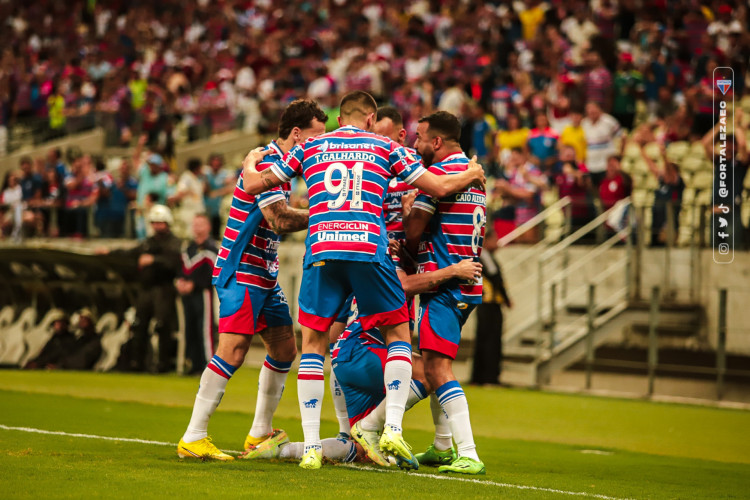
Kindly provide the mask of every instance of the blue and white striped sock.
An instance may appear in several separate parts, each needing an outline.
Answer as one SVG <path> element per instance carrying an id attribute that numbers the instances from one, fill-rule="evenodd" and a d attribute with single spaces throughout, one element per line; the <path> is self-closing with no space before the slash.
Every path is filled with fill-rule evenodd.
<path id="1" fill-rule="evenodd" d="M 320 416 L 325 387 L 323 370 L 324 356 L 312 353 L 301 354 L 298 376 L 298 397 L 304 437 L 304 453 L 311 448 L 322 450 L 320 435 Z"/>
<path id="2" fill-rule="evenodd" d="M 412 372 L 411 344 L 401 341 L 394 341 L 388 345 L 388 352 L 384 370 L 384 382 L 386 390 L 386 406 L 385 425 L 390 427 L 397 432 L 402 432 L 402 422 L 408 396 Z"/>
<path id="3" fill-rule="evenodd" d="M 384 399 L 372 412 L 360 420 L 360 425 L 363 430 L 368 431 L 381 432 L 385 422 L 386 405 Z M 406 411 L 423 399 L 427 398 L 426 390 L 421 382 L 413 379 L 410 384 L 410 389 L 405 408 Z"/>
<path id="4" fill-rule="evenodd" d="M 207 429 L 210 418 L 222 399 L 227 384 L 237 368 L 222 360 L 218 355 L 214 355 L 202 374 L 190 422 L 182 440 L 188 443 L 193 442 L 207 437 Z"/>
<path id="5" fill-rule="evenodd" d="M 277 361 L 267 355 L 259 375 L 258 390 L 255 413 L 252 426 L 249 432 L 250 435 L 257 438 L 267 435 L 273 431 L 272 422 L 273 415 L 277 407 L 283 392 L 285 385 L 285 381 L 292 364 L 292 362 L 283 362 Z"/>
<path id="6" fill-rule="evenodd" d="M 465 456 L 477 460 L 479 460 L 476 450 L 476 446 L 474 442 L 470 419 L 467 399 L 460 385 L 457 381 L 453 380 L 446 383 L 439 387 L 435 392 L 441 407 L 446 413 L 452 434 L 457 446 L 457 452 L 459 457 Z"/>

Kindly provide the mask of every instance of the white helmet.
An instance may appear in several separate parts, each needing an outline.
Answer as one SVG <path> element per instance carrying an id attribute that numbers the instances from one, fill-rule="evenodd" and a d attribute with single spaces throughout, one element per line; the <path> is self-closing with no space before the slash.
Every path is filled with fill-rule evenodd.
<path id="1" fill-rule="evenodd" d="M 150 209 L 148 217 L 149 222 L 163 222 L 169 225 L 173 225 L 173 217 L 171 211 L 167 206 L 163 205 L 155 205 Z"/>

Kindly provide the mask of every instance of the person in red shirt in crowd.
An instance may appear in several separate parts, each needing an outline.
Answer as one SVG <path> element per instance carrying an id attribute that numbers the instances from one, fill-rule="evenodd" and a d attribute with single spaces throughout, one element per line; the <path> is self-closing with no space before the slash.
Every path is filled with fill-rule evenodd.
<path id="1" fill-rule="evenodd" d="M 583 163 L 576 161 L 575 149 L 571 146 L 562 146 L 559 155 L 559 160 L 555 166 L 550 179 L 558 188 L 560 198 L 567 196 L 571 198 L 571 220 L 573 228 L 578 228 L 586 224 L 590 219 L 590 209 L 587 195 L 591 187 L 591 182 L 587 168 Z"/>
<path id="2" fill-rule="evenodd" d="M 612 155 L 608 158 L 605 177 L 599 187 L 599 193 L 603 208 L 605 211 L 613 207 L 618 201 L 630 196 L 632 189 L 632 180 L 630 176 L 621 170 L 621 157 L 618 155 Z"/>

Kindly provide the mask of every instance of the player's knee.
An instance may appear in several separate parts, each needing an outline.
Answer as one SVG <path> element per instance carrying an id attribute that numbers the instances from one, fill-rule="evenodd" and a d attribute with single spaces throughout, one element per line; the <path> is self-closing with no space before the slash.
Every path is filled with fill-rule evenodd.
<path id="1" fill-rule="evenodd" d="M 275 360 L 281 362 L 292 362 L 296 359 L 297 353 L 297 346 L 293 337 L 282 342 L 277 342 L 268 345 L 268 354 Z"/>
<path id="2" fill-rule="evenodd" d="M 249 348 L 251 337 L 249 336 L 234 334 L 223 334 L 220 335 L 218 347 L 215 354 L 220 358 L 233 366 L 238 367 L 242 365 Z"/>

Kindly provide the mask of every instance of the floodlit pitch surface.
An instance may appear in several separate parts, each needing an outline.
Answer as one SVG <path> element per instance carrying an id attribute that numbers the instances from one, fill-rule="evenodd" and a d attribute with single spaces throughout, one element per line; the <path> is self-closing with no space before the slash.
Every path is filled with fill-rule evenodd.
<path id="1" fill-rule="evenodd" d="M 0 485 L 2 498 L 254 497 L 259 498 L 450 498 L 749 498 L 750 490 L 750 411 L 722 409 L 508 389 L 466 387 L 479 452 L 487 467 L 487 476 L 473 477 L 437 474 L 436 469 L 424 467 L 417 473 L 383 472 L 374 467 L 325 465 L 320 471 L 301 470 L 294 462 L 240 461 L 225 463 L 182 460 L 176 456 L 176 444 L 188 422 L 198 379 L 174 376 L 0 371 Z M 230 382 L 222 403 L 208 429 L 220 449 L 239 450 L 250 426 L 258 371 L 242 368 Z M 407 415 L 405 436 L 419 452 L 431 442 L 431 420 L 428 402 L 422 402 Z M 302 438 L 296 399 L 296 380 L 292 372 L 274 424 L 287 430 L 294 441 Z M 337 432 L 331 400 L 325 399 L 322 436 L 333 436 Z"/>

